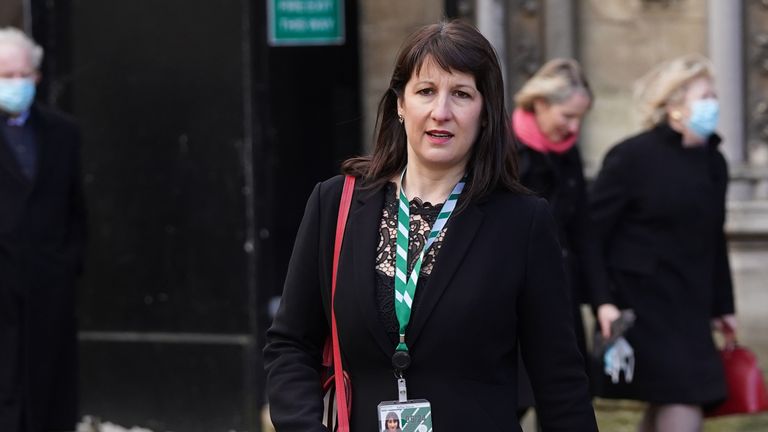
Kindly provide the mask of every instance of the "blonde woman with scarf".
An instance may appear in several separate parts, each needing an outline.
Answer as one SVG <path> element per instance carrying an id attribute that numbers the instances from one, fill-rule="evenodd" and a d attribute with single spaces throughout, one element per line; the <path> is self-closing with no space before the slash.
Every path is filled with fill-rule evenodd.
<path id="1" fill-rule="evenodd" d="M 516 107 L 512 116 L 512 127 L 519 160 L 520 178 L 522 184 L 538 195 L 548 200 L 557 225 L 562 254 L 570 289 L 571 310 L 580 351 L 585 360 L 584 368 L 588 371 L 584 329 L 580 311 L 580 304 L 589 302 L 588 290 L 591 285 L 588 281 L 593 255 L 588 236 L 588 220 L 586 188 L 581 159 L 577 143 L 583 118 L 592 106 L 593 96 L 589 84 L 576 60 L 557 58 L 547 62 L 528 80 L 514 97 Z M 518 404 L 521 415 L 530 407 L 535 405 L 527 377 L 522 372 Z"/>

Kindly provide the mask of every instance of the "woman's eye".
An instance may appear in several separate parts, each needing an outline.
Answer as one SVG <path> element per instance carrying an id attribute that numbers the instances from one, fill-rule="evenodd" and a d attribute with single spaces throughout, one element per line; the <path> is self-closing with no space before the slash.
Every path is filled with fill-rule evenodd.
<path id="1" fill-rule="evenodd" d="M 425 88 L 420 90 L 419 91 L 418 89 L 417 94 L 426 95 L 430 95 L 434 93 L 434 90 L 431 88 Z"/>
<path id="2" fill-rule="evenodd" d="M 469 98 L 472 96 L 468 93 L 460 90 L 456 90 L 455 92 L 454 90 L 454 95 L 460 98 Z"/>

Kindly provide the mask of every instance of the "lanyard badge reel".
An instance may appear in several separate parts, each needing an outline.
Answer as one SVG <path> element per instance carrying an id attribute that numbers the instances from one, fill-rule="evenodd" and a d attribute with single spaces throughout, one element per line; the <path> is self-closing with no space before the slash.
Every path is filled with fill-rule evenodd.
<path id="1" fill-rule="evenodd" d="M 392 357 L 392 365 L 396 376 L 398 395 L 398 401 L 383 401 L 378 405 L 379 429 L 385 431 L 396 422 L 398 428 L 420 432 L 432 431 L 431 404 L 425 399 L 409 399 L 404 373 L 411 364 L 411 358 L 406 341 L 405 336 L 411 313 L 411 309 L 424 256 L 427 251 L 444 227 L 451 215 L 465 184 L 465 178 L 458 182 L 447 199 L 431 229 L 425 244 L 409 276 L 407 269 L 407 258 L 409 238 L 410 204 L 403 188 L 405 173 L 405 169 L 401 175 L 399 199 L 395 285 L 395 310 L 399 325 L 399 342 Z"/>

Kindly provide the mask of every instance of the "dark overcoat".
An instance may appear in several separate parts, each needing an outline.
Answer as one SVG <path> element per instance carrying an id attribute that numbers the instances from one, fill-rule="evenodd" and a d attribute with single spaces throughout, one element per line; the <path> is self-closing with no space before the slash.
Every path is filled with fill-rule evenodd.
<path id="1" fill-rule="evenodd" d="M 60 430 L 74 430 L 77 419 L 77 388 L 75 302 L 75 280 L 82 267 L 85 238 L 85 211 L 80 176 L 80 144 L 78 131 L 73 122 L 61 115 L 36 105 L 27 120 L 36 133 L 36 142 L 38 151 L 36 176 L 32 181 L 24 176 L 11 149 L 0 132 L 0 430 L 16 432 L 23 423 L 25 432 Z"/>
<path id="2" fill-rule="evenodd" d="M 589 279 L 598 263 L 595 258 L 597 250 L 593 241 L 590 237 L 590 229 L 586 185 L 580 153 L 576 145 L 563 153 L 544 153 L 531 149 L 516 138 L 521 183 L 539 196 L 544 198 L 548 201 L 558 229 L 558 237 L 570 289 L 569 294 L 578 344 L 583 356 L 587 358 L 587 352 L 584 326 L 581 314 L 581 304 L 590 303 L 592 283 Z M 532 406 L 534 402 L 529 390 L 523 385 L 520 397 L 521 406 Z M 585 370 L 589 370 L 589 365 L 585 364 Z"/>
<path id="3" fill-rule="evenodd" d="M 416 304 L 406 336 L 413 362 L 406 374 L 410 398 L 425 398 L 431 402 L 434 428 L 446 432 L 467 430 L 498 431 L 520 430 L 516 419 L 518 343 L 522 346 L 538 402 L 538 414 L 545 431 L 595 431 L 596 427 L 586 378 L 575 339 L 555 226 L 544 199 L 507 192 L 496 192 L 480 202 L 471 204 L 451 217 L 439 255 L 426 285 L 415 294 L 422 297 Z M 317 185 L 310 198 L 298 233 L 286 281 L 281 307 L 267 335 L 265 354 L 268 396 L 273 420 L 278 432 L 326 430 L 321 424 L 320 356 L 329 329 L 328 310 L 331 275 L 332 245 L 343 177 L 338 177 Z M 394 348 L 378 315 L 375 293 L 375 257 L 384 202 L 384 189 L 362 190 L 358 186 L 351 208 L 341 254 L 335 305 L 344 363 L 351 376 L 353 389 L 351 429 L 355 431 L 375 430 L 377 405 L 382 401 L 397 399 L 397 387 L 390 361 Z"/>
<path id="4" fill-rule="evenodd" d="M 735 312 L 724 231 L 726 190 L 728 181 L 727 163 L 717 148 L 720 139 L 714 135 L 705 146 L 683 147 L 681 134 L 663 124 L 623 141 L 609 151 L 591 191 L 590 206 L 602 262 L 596 304 L 611 302 L 621 307 L 634 309 L 638 320 L 626 335 L 637 356 L 633 383 L 612 385 L 604 374 L 601 391 L 602 396 L 629 398 L 661 403 L 709 404 L 724 398 L 726 390 L 721 362 L 711 335 L 711 318 Z"/>

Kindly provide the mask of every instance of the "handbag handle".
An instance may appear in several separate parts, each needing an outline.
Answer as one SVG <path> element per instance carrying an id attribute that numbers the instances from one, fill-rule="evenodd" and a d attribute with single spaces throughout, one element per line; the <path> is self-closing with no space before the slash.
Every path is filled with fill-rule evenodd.
<path id="1" fill-rule="evenodd" d="M 345 228 L 354 189 L 355 177 L 348 174 L 345 179 L 339 207 L 339 211 L 337 219 L 333 261 L 331 295 L 331 323 L 334 372 L 338 422 L 338 431 L 343 432 L 349 432 L 349 412 L 347 402 L 347 390 L 344 381 L 344 373 L 342 365 L 334 305 L 335 293 L 340 252 L 343 240 Z"/>
<path id="2" fill-rule="evenodd" d="M 721 331 L 723 335 L 724 341 L 724 348 L 732 350 L 734 348 L 738 345 L 738 342 L 735 329 L 725 320 L 723 318 L 721 321 Z"/>

